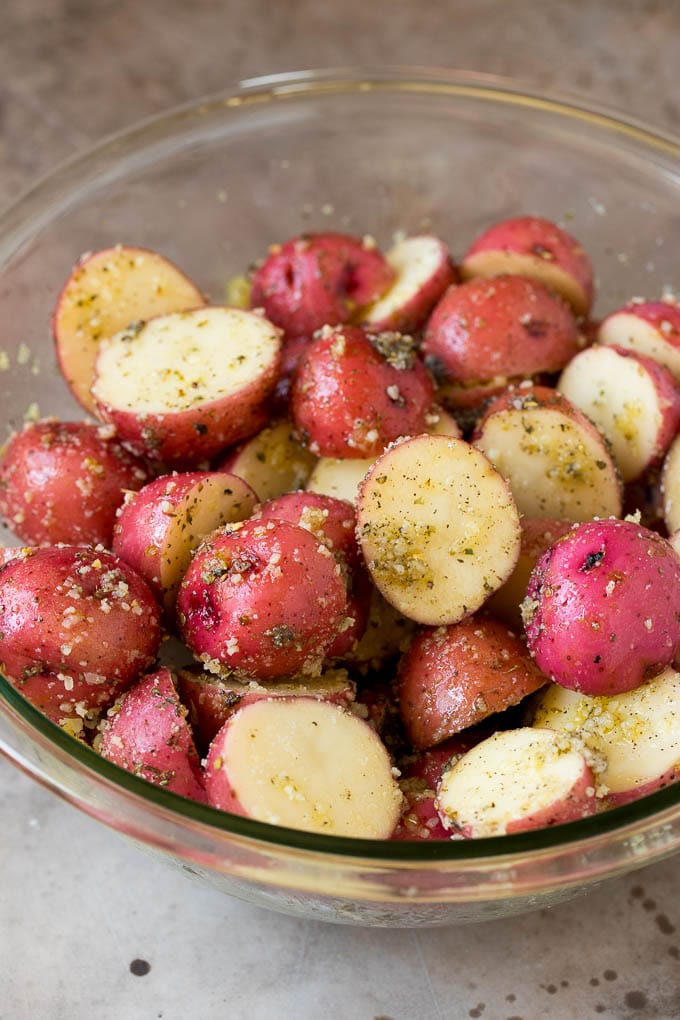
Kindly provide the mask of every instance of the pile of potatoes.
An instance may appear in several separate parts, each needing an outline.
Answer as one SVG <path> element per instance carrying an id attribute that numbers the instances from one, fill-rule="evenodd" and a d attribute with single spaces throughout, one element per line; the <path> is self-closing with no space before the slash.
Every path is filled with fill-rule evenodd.
<path id="1" fill-rule="evenodd" d="M 62 377 L 90 417 L 87 421 L 40 420 L 8 438 L 0 463 L 0 511 L 21 544 L 0 553 L 0 668 L 9 681 L 51 720 L 119 766 L 178 794 L 275 825 L 360 838 L 426 840 L 497 835 L 568 822 L 643 795 L 675 780 L 680 746 L 680 449 L 680 307 L 671 300 L 633 300 L 598 323 L 590 319 L 594 272 L 584 249 L 561 226 L 526 215 L 492 225 L 457 262 L 435 235 L 406 237 L 383 255 L 372 238 L 320 232 L 277 243 L 231 292 L 245 299 L 215 306 L 178 268 L 157 252 L 121 245 L 82 257 L 67 279 L 53 313 L 53 331 Z"/>

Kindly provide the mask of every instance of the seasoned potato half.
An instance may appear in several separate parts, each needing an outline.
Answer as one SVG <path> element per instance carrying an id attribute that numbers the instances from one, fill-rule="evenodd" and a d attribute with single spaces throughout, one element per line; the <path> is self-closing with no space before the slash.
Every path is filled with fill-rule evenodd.
<path id="1" fill-rule="evenodd" d="M 484 455 L 460 439 L 423 435 L 390 446 L 371 468 L 361 486 L 357 511 L 357 533 L 371 577 L 384 596 L 396 609 L 418 622 L 435 625 L 453 623 L 474 612 L 510 575 L 519 555 L 520 541 L 519 515 L 508 486 Z"/>
<path id="2" fill-rule="evenodd" d="M 231 717 L 213 741 L 206 767 L 208 799 L 214 806 L 265 822 L 320 833 L 363 838 L 389 839 L 399 819 L 402 797 L 392 772 L 390 757 L 380 739 L 367 723 L 330 702 L 297 697 L 253 701 Z"/>
<path id="3" fill-rule="evenodd" d="M 584 757 L 578 750 L 565 747 L 565 742 L 554 730 L 525 728 L 498 732 L 475 746 L 443 773 L 437 792 L 436 802 L 443 825 L 467 837 L 487 837 L 534 829 L 575 820 L 595 813 L 597 807 L 594 776 Z"/>
<path id="4" fill-rule="evenodd" d="M 545 387 L 520 388 L 500 396 L 490 407 L 475 432 L 474 443 L 489 459 L 509 484 L 520 512 L 527 517 L 560 519 L 578 522 L 598 517 L 621 516 L 622 490 L 618 473 L 603 437 L 591 422 L 564 397 Z"/>
<path id="5" fill-rule="evenodd" d="M 456 272 L 446 245 L 439 238 L 429 235 L 422 235 L 404 238 L 386 253 L 386 260 L 396 274 L 393 284 L 377 302 L 363 311 L 360 317 L 362 323 L 376 331 L 393 330 L 409 333 L 422 327 L 432 309 L 449 285 L 456 281 Z"/>
<path id="6" fill-rule="evenodd" d="M 582 743 L 591 753 L 596 775 L 610 803 L 621 803 L 635 799 L 676 780 L 680 766 L 680 675 L 675 669 L 669 668 L 633 691 L 612 697 L 591 697 L 554 685 L 547 686 L 537 697 L 533 715 L 533 725 L 565 732 Z"/>
<path id="7" fill-rule="evenodd" d="M 95 406 L 90 390 L 93 381 L 96 357 L 101 340 L 119 332 L 134 322 L 203 305 L 205 301 L 200 290 L 169 260 L 152 250 L 122 245 L 85 255 L 77 263 L 59 296 L 52 318 L 53 333 L 60 367 L 65 379 L 77 400 L 88 411 L 94 414 Z"/>
<path id="8" fill-rule="evenodd" d="M 264 406 L 276 382 L 280 352 L 280 331 L 268 321 L 251 312 L 223 307 L 211 307 L 156 317 L 121 332 L 101 343 L 96 364 L 96 377 L 92 390 L 100 417 L 116 426 L 119 439 L 139 454 L 173 465 L 194 464 L 257 432 L 268 416 Z"/>

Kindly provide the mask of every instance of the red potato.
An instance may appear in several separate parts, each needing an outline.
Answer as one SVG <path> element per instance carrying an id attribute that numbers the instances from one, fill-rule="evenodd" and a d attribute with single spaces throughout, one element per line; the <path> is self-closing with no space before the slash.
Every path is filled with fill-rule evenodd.
<path id="1" fill-rule="evenodd" d="M 556 388 L 587 415 L 609 442 L 623 481 L 628 482 L 636 479 L 661 460 L 680 426 L 680 394 L 669 371 L 653 360 L 623 348 L 597 345 L 584 350 L 574 357 L 561 374 Z"/>
<path id="2" fill-rule="evenodd" d="M 0 569 L 6 564 L 15 559 L 24 559 L 32 554 L 36 551 L 36 547 L 31 546 L 29 547 L 0 547 Z"/>
<path id="3" fill-rule="evenodd" d="M 357 310 L 378 300 L 394 281 L 395 273 L 369 237 L 362 239 L 338 233 L 322 233 L 305 235 L 271 247 L 269 255 L 252 276 L 251 308 L 263 308 L 267 317 L 286 332 L 287 336 L 311 335 L 325 325 L 336 325 L 349 322 Z"/>
<path id="4" fill-rule="evenodd" d="M 306 353 L 314 338 L 305 335 L 290 338 L 285 337 L 282 346 L 279 373 L 271 403 L 273 414 L 287 417 L 289 413 L 290 394 L 295 373 L 302 358 Z"/>
<path id="5" fill-rule="evenodd" d="M 549 681 L 533 663 L 520 639 L 500 622 L 484 616 L 474 616 L 448 627 L 421 630 L 399 663 L 399 701 L 401 716 L 410 743 L 417 751 L 432 747 L 517 703 Z"/>
<path id="6" fill-rule="evenodd" d="M 291 491 L 263 503 L 255 515 L 257 519 L 287 521 L 309 531 L 332 552 L 341 555 L 350 567 L 355 569 L 360 566 L 359 551 L 355 535 L 356 521 L 355 507 L 349 501 L 311 492 L 295 492 Z"/>
<path id="7" fill-rule="evenodd" d="M 521 543 L 519 559 L 510 577 L 488 600 L 486 607 L 492 615 L 499 618 L 518 633 L 522 631 L 523 625 L 520 607 L 525 597 L 531 573 L 539 559 L 556 540 L 570 531 L 573 526 L 570 521 L 528 518 L 521 518 Z"/>
<path id="8" fill-rule="evenodd" d="M 664 462 L 661 478 L 661 492 L 663 517 L 668 532 L 672 534 L 680 528 L 680 435 L 674 439 L 669 449 Z"/>
<path id="9" fill-rule="evenodd" d="M 229 452 L 218 464 L 220 470 L 229 471 L 244 479 L 256 493 L 259 500 L 263 502 L 304 486 L 316 462 L 316 457 L 299 442 L 289 421 L 281 421 L 270 424 L 250 439 Z"/>
<path id="10" fill-rule="evenodd" d="M 607 316 L 600 324 L 597 335 L 598 343 L 628 349 L 650 358 L 668 369 L 676 381 L 680 382 L 680 304 L 668 301 L 644 301 L 636 300 Z"/>
<path id="11" fill-rule="evenodd" d="M 436 803 L 443 826 L 466 838 L 485 837 L 516 833 L 573 821 L 594 814 L 597 809 L 594 774 L 579 750 L 564 747 L 564 739 L 552 730 L 526 727 L 498 732 L 475 746 L 444 772 L 436 796 Z"/>
<path id="12" fill-rule="evenodd" d="M 113 551 L 143 577 L 168 613 L 173 609 L 179 584 L 189 565 L 192 553 L 207 534 L 226 524 L 237 522 L 250 516 L 257 502 L 256 495 L 247 483 L 235 475 L 220 471 L 216 472 L 193 472 L 163 476 L 151 482 L 138 492 L 129 495 L 118 516 L 113 539 Z"/>
<path id="13" fill-rule="evenodd" d="M 112 439 L 105 428 L 84 422 L 64 422 L 48 419 L 29 424 L 20 432 L 13 434 L 4 448 L 0 465 L 0 512 L 16 535 L 24 541 L 37 544 L 79 543 L 110 546 L 117 509 L 124 500 L 125 490 L 137 490 L 151 477 L 145 464 Z"/>
<path id="14" fill-rule="evenodd" d="M 205 787 L 199 759 L 190 728 L 186 720 L 187 711 L 179 699 L 172 674 L 166 667 L 139 680 L 108 713 L 109 717 L 102 727 L 99 751 L 104 758 L 156 785 L 188 798 L 202 802 L 206 802 Z"/>
<path id="15" fill-rule="evenodd" d="M 214 739 L 206 763 L 206 786 L 209 802 L 215 807 L 271 824 L 327 834 L 361 838 L 386 839 L 392 834 L 399 817 L 402 800 L 387 751 L 375 733 L 364 721 L 330 703 L 307 698 L 274 698 L 251 703 L 232 716 Z"/>
<path id="16" fill-rule="evenodd" d="M 583 344 L 573 315 L 565 304 L 539 284 L 520 276 L 501 276 L 490 280 L 476 279 L 449 289 L 434 309 L 426 328 L 422 353 L 441 387 L 442 400 L 454 406 L 471 406 L 471 392 L 479 403 L 513 380 L 559 371 L 576 354 Z"/>
<path id="17" fill-rule="evenodd" d="M 583 413 L 562 395 L 546 387 L 521 387 L 509 390 L 490 405 L 473 434 L 473 444 L 485 454 L 509 484 L 520 512 L 527 517 L 584 521 L 596 517 L 620 516 L 622 508 L 622 488 L 618 472 L 602 435 Z"/>
<path id="18" fill-rule="evenodd" d="M 307 445 L 311 451 L 322 456 L 361 459 L 378 455 L 388 443 L 403 435 L 422 433 L 427 430 L 427 418 L 433 402 L 434 390 L 432 381 L 416 355 L 412 339 L 397 333 L 370 334 L 359 327 L 340 327 L 326 330 L 310 347 L 301 361 L 293 384 L 291 410 L 297 428 L 308 438 Z"/>
<path id="19" fill-rule="evenodd" d="M 59 703 L 83 704 L 85 709 L 98 708 L 110 702 L 154 662 L 161 641 L 160 610 L 148 586 L 129 566 L 110 553 L 85 547 L 37 548 L 29 557 L 13 559 L 0 570 L 0 669 L 21 692 L 24 681 L 48 673 L 60 680 L 66 693 Z"/>
<path id="20" fill-rule="evenodd" d="M 211 307 L 152 318 L 101 342 L 96 362 L 96 376 L 92 391 L 100 417 L 114 425 L 121 441 L 136 453 L 172 466 L 195 465 L 258 431 L 267 421 L 266 401 L 275 384 L 279 363 L 280 333 L 270 322 L 251 312 L 223 307 Z"/>
<path id="21" fill-rule="evenodd" d="M 233 670 L 249 679 L 273 680 L 299 674 L 307 676 L 318 675 L 325 654 L 339 631 L 348 626 L 346 589 L 342 571 L 333 554 L 308 531 L 283 521 L 250 521 L 212 534 L 197 551 L 178 591 L 177 610 L 181 634 L 188 647 L 202 661 Z"/>
<path id="22" fill-rule="evenodd" d="M 461 274 L 464 279 L 480 277 L 488 278 L 506 274 L 522 275 L 535 280 L 564 299 L 578 316 L 587 316 L 593 299 L 594 287 L 592 266 L 586 252 L 575 238 L 551 221 L 539 217 L 523 216 L 502 221 L 491 226 L 473 243 L 463 257 L 461 264 Z"/>
<path id="23" fill-rule="evenodd" d="M 74 268 L 58 298 L 52 317 L 52 329 L 61 371 L 78 402 L 90 413 L 95 413 L 95 404 L 91 392 L 98 349 L 102 339 L 112 336 L 137 321 L 204 305 L 204 298 L 200 290 L 171 262 L 156 252 L 133 246 L 118 245 L 111 248 L 83 255 Z"/>
<path id="24" fill-rule="evenodd" d="M 374 464 L 363 481 L 357 507 L 357 535 L 373 582 L 391 605 L 415 621 L 431 625 L 454 623 L 475 611 L 510 576 L 519 555 L 520 541 L 519 515 L 507 484 L 483 455 L 463 441 L 449 437 L 423 435 L 394 444 Z"/>
<path id="25" fill-rule="evenodd" d="M 105 684 L 99 689 L 95 688 L 91 682 L 63 673 L 46 673 L 29 674 L 16 685 L 26 699 L 53 722 L 76 738 L 80 738 L 96 726 L 102 712 L 112 701 L 111 689 Z"/>
<path id="26" fill-rule="evenodd" d="M 534 707 L 533 724 L 567 733 L 575 742 L 580 741 L 590 754 L 598 783 L 598 792 L 612 806 L 634 800 L 676 781 L 680 776 L 680 674 L 670 667 L 630 692 L 613 697 L 589 697 L 552 684 L 541 692 Z"/>
<path id="27" fill-rule="evenodd" d="M 523 609 L 528 644 L 538 666 L 549 678 L 563 686 L 590 695 L 617 695 L 633 689 L 672 663 L 680 648 L 680 559 L 665 539 L 633 522 L 610 519 L 584 523 L 570 531 L 546 552 L 532 572 Z"/>
<path id="28" fill-rule="evenodd" d="M 228 719 L 240 708 L 262 698 L 281 697 L 305 697 L 323 700 L 348 708 L 356 699 L 356 686 L 344 669 L 328 669 L 316 679 L 305 678 L 263 686 L 255 681 L 241 682 L 230 677 L 217 676 L 204 671 L 187 670 L 178 672 L 177 685 L 181 701 L 188 709 L 189 717 L 199 748 L 206 753 L 213 739 Z"/>
<path id="29" fill-rule="evenodd" d="M 450 254 L 445 244 L 431 234 L 406 238 L 398 242 L 386 253 L 386 260 L 395 272 L 394 282 L 378 301 L 360 313 L 360 320 L 368 328 L 375 332 L 392 330 L 404 333 L 411 333 L 421 328 L 435 305 L 449 286 L 456 282 L 457 274 Z"/>

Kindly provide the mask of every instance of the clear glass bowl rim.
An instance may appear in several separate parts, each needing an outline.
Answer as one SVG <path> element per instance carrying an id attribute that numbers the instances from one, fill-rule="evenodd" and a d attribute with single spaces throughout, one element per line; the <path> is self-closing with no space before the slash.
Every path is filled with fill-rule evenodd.
<path id="1" fill-rule="evenodd" d="M 650 130 L 641 122 L 601 105 L 556 93 L 533 90 L 514 80 L 484 73 L 436 68 L 402 67 L 351 67 L 294 71 L 246 79 L 233 88 L 181 105 L 122 130 L 68 160 L 34 184 L 0 215 L 0 272 L 22 243 L 84 193 L 73 181 L 88 182 L 93 189 L 102 186 L 102 175 L 111 179 L 130 171 L 126 160 L 141 152 L 149 164 L 159 144 L 165 152 L 170 142 L 179 149 L 199 114 L 204 125 L 212 117 L 226 118 L 244 106 L 352 92 L 432 93 L 534 109 L 572 120 L 580 120 L 620 140 L 626 139 L 670 160 L 680 174 L 680 141 L 664 131 Z M 175 824 L 276 849 L 335 856 L 350 861 L 368 860 L 386 865 L 417 866 L 428 862 L 467 866 L 503 860 L 504 865 L 527 862 L 548 852 L 579 845 L 584 849 L 615 836 L 622 843 L 643 831 L 664 829 L 680 819 L 680 784 L 672 785 L 633 802 L 579 821 L 522 834 L 472 840 L 405 842 L 327 836 L 279 827 L 232 815 L 183 798 L 147 782 L 115 766 L 50 722 L 0 675 L 0 708 L 10 725 L 26 734 L 38 735 L 43 747 L 68 767 L 85 769 L 92 782 L 134 802 L 137 808 L 147 805 L 159 821 L 164 815 Z M 29 760 L 0 733 L 0 752 L 46 787 L 90 814 L 87 800 Z M 143 836 L 151 845 L 158 843 L 153 825 Z"/>

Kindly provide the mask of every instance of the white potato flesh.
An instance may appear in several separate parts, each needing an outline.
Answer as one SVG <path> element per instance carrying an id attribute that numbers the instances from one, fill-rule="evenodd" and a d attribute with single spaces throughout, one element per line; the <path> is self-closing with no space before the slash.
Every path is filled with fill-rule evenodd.
<path id="1" fill-rule="evenodd" d="M 599 782 L 610 795 L 622 795 L 654 783 L 680 764 L 680 673 L 670 667 L 634 690 L 614 697 L 591 697 L 554 685 L 547 686 L 536 699 L 532 725 L 562 731 L 580 741 L 591 756 L 591 764 Z"/>
<path id="2" fill-rule="evenodd" d="M 386 450 L 371 468 L 362 485 L 357 506 L 357 534 L 372 579 L 387 601 L 409 618 L 429 625 L 452 624 L 475 611 L 509 577 L 519 556 L 521 536 L 518 511 L 507 484 L 484 456 L 464 441 L 449 437 L 424 435 L 399 442 Z"/>
<path id="3" fill-rule="evenodd" d="M 363 459 L 339 459 L 322 457 L 316 463 L 306 483 L 306 490 L 312 492 L 346 500 L 354 505 L 356 501 L 359 487 L 369 469 L 375 463 L 375 458 Z"/>
<path id="4" fill-rule="evenodd" d="M 545 288 L 562 296 L 572 307 L 577 315 L 586 315 L 590 302 L 583 288 L 573 276 L 556 263 L 538 256 L 503 250 L 489 250 L 475 253 L 466 257 L 461 267 L 461 275 L 465 280 L 477 277 L 494 277 L 502 275 L 518 275 L 530 278 L 542 284 Z"/>
<path id="5" fill-rule="evenodd" d="M 676 380 L 680 382 L 680 348 L 673 346 L 656 326 L 641 317 L 629 312 L 621 311 L 608 316 L 601 324 L 596 338 L 600 344 L 618 346 L 646 356 L 669 369 Z"/>
<path id="6" fill-rule="evenodd" d="M 102 340 L 117 333 L 136 321 L 196 307 L 205 303 L 201 292 L 181 271 L 164 257 L 152 251 L 119 245 L 112 248 L 83 257 L 72 273 L 59 298 L 53 318 L 53 327 L 61 369 L 77 400 L 89 411 L 94 412 L 94 403 L 90 390 L 93 381 L 97 352 Z"/>
<path id="7" fill-rule="evenodd" d="M 402 800 L 387 751 L 375 732 L 362 720 L 329 703 L 306 698 L 277 699 L 252 702 L 235 714 L 228 724 L 219 762 L 245 814 L 249 817 L 272 824 L 332 835 L 381 839 L 390 837 L 398 821 Z"/>
<path id="8" fill-rule="evenodd" d="M 252 312 L 224 307 L 207 307 L 151 319 L 102 342 L 96 366 L 97 376 L 92 391 L 96 401 L 113 408 L 131 411 L 139 415 L 176 413 L 192 410 L 224 399 L 254 385 L 271 371 L 277 360 L 280 346 L 279 331 L 267 320 Z"/>
<path id="9" fill-rule="evenodd" d="M 622 355 L 612 348 L 603 345 L 586 349 L 574 357 L 561 374 L 557 387 L 571 402 L 588 416 L 611 444 L 616 462 L 624 483 L 636 478 L 657 458 L 664 421 L 664 408 L 653 378 L 641 362 Z"/>
<path id="10" fill-rule="evenodd" d="M 404 308 L 432 282 L 442 270 L 442 265 L 446 264 L 447 254 L 442 242 L 431 236 L 408 237 L 397 243 L 385 256 L 387 261 L 396 273 L 395 281 L 382 298 L 372 305 L 362 317 L 363 324 L 370 329 L 371 323 L 378 323 Z"/>
<path id="11" fill-rule="evenodd" d="M 168 607 L 173 606 L 178 586 L 190 563 L 192 554 L 204 537 L 222 525 L 243 520 L 251 514 L 256 504 L 255 493 L 241 479 L 225 473 L 215 473 L 213 477 L 207 476 L 197 483 L 175 504 L 169 495 L 164 511 L 169 519 L 165 539 L 158 552 L 159 566 L 159 581 L 166 594 L 165 601 Z"/>
<path id="12" fill-rule="evenodd" d="M 566 748 L 556 733 L 548 729 L 525 728 L 497 732 L 477 745 L 456 761 L 443 773 L 437 793 L 436 805 L 444 825 L 469 837 L 489 837 L 533 827 L 531 819 L 555 815 L 555 821 L 583 816 L 578 804 L 585 805 L 594 798 L 594 790 L 589 786 L 593 776 L 580 752 Z"/>
<path id="13" fill-rule="evenodd" d="M 668 532 L 672 534 L 680 529 L 680 436 L 678 436 L 672 444 L 665 458 L 661 482 L 664 519 Z"/>
<path id="14" fill-rule="evenodd" d="M 487 418 L 475 443 L 508 482 L 521 514 L 527 517 L 561 519 L 580 522 L 597 517 L 620 516 L 622 507 L 618 473 L 603 438 L 594 426 L 588 427 L 556 408 L 538 406 L 533 408 L 503 410 Z"/>
<path id="15" fill-rule="evenodd" d="M 223 462 L 223 466 L 245 480 L 256 492 L 260 501 L 264 502 L 284 494 L 304 487 L 317 460 L 311 452 L 305 449 L 295 437 L 291 423 L 284 421 L 268 426 L 238 449 Z"/>

